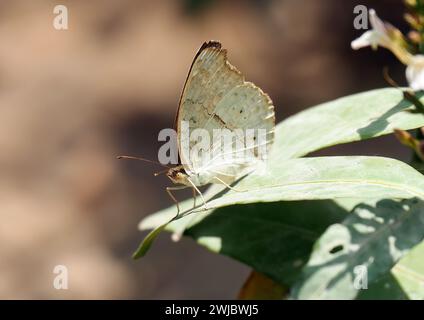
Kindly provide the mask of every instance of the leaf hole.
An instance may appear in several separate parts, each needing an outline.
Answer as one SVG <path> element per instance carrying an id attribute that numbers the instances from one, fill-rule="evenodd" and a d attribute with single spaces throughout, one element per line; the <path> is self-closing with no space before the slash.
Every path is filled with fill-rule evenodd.
<path id="1" fill-rule="evenodd" d="M 332 254 L 334 254 L 343 250 L 344 248 L 344 246 L 342 245 L 338 245 L 334 247 L 329 251 Z"/>

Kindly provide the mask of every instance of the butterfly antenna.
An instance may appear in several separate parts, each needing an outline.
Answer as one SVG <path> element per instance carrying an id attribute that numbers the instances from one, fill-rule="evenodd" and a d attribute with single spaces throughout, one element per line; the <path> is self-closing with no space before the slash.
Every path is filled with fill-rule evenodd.
<path id="1" fill-rule="evenodd" d="M 170 169 L 170 167 L 163 164 L 159 162 L 143 158 L 139 157 L 129 156 L 117 156 L 117 159 L 123 159 L 138 160 L 147 162 L 159 165 L 167 168 Z"/>
<path id="2" fill-rule="evenodd" d="M 168 171 L 170 169 L 167 169 L 154 173 L 154 176 L 157 176 L 164 173 Z"/>

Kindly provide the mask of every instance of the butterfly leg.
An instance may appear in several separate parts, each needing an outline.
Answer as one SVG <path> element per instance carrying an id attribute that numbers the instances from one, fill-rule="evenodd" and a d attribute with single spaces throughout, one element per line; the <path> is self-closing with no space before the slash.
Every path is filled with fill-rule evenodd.
<path id="1" fill-rule="evenodd" d="M 178 217 L 180 210 L 178 202 L 175 198 L 171 192 L 171 190 L 180 190 L 190 187 L 183 185 L 185 186 L 169 187 L 166 188 L 168 193 L 175 203 L 176 203 L 177 207 L 177 213 L 176 217 Z M 171 239 L 175 242 L 179 241 L 181 238 L 185 230 L 185 227 L 181 228 L 183 229 L 178 229 L 172 234 Z M 196 195 L 196 190 L 193 188 L 192 187 L 193 193 L 194 204 L 193 208 L 195 207 L 196 201 L 195 197 Z"/>
<path id="2" fill-rule="evenodd" d="M 187 179 L 188 181 L 196 192 L 200 195 L 202 201 L 205 209 L 207 209 L 207 205 L 202 193 L 200 191 L 193 182 L 189 179 Z"/>
<path id="3" fill-rule="evenodd" d="M 221 179 L 217 177 L 213 177 L 226 187 L 236 192 L 244 192 L 241 190 L 239 190 L 230 186 L 229 184 L 225 182 Z"/>
<path id="4" fill-rule="evenodd" d="M 187 186 L 178 186 L 174 187 L 166 187 L 166 190 L 171 199 L 173 200 L 177 207 L 177 216 L 179 215 L 180 211 L 179 203 L 175 197 L 172 193 L 171 191 L 181 190 L 187 188 Z"/>

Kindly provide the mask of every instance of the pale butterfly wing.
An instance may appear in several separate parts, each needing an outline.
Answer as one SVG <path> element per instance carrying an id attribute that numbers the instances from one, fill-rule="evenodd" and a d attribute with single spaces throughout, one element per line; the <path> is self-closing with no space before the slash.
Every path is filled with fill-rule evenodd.
<path id="1" fill-rule="evenodd" d="M 180 159 L 188 175 L 198 174 L 205 176 L 201 184 L 212 182 L 214 176 L 226 182 L 230 183 L 253 167 L 260 156 L 256 152 L 260 146 L 265 148 L 267 154 L 274 138 L 275 117 L 273 104 L 267 94 L 250 82 L 246 82 L 243 75 L 227 61 L 227 54 L 219 42 L 211 41 L 203 44 L 193 61 L 182 94 L 176 120 L 176 126 L 178 134 L 178 143 Z M 190 133 L 199 128 L 207 130 L 211 139 L 210 143 L 211 157 L 206 160 L 189 153 L 196 141 L 187 141 L 188 136 L 181 134 L 181 121 L 187 122 Z M 234 133 L 235 138 L 232 147 L 230 160 L 228 160 L 228 149 L 223 148 L 221 144 L 214 144 L 213 137 L 214 129 L 226 129 Z M 246 143 L 240 135 L 241 129 L 244 133 L 246 129 L 262 129 L 265 134 L 265 141 L 257 139 L 257 133 L 248 148 L 255 150 L 252 157 L 247 158 L 243 152 L 247 148 Z"/>

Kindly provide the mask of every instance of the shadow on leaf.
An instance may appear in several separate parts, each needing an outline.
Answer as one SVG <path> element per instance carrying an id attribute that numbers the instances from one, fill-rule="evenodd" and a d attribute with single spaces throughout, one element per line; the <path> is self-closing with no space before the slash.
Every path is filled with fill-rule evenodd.
<path id="1" fill-rule="evenodd" d="M 385 199 L 379 201 L 374 205 L 363 203 L 357 205 L 341 224 L 335 224 L 329 227 L 315 244 L 311 257 L 303 270 L 302 280 L 296 284 L 292 293 L 293 297 L 300 299 L 354 299 L 360 290 L 388 275 L 392 267 L 411 249 L 422 241 L 424 237 L 424 202 L 416 198 L 398 201 Z"/>
<path id="2" fill-rule="evenodd" d="M 385 130 L 389 124 L 388 119 L 392 116 L 397 113 L 405 110 L 413 105 L 409 100 L 403 99 L 397 104 L 379 117 L 371 122 L 370 124 L 364 127 L 357 130 L 357 131 L 361 138 L 361 140 L 371 138 L 377 135 Z M 419 100 L 424 94 L 423 92 L 418 92 L 416 96 Z"/>

